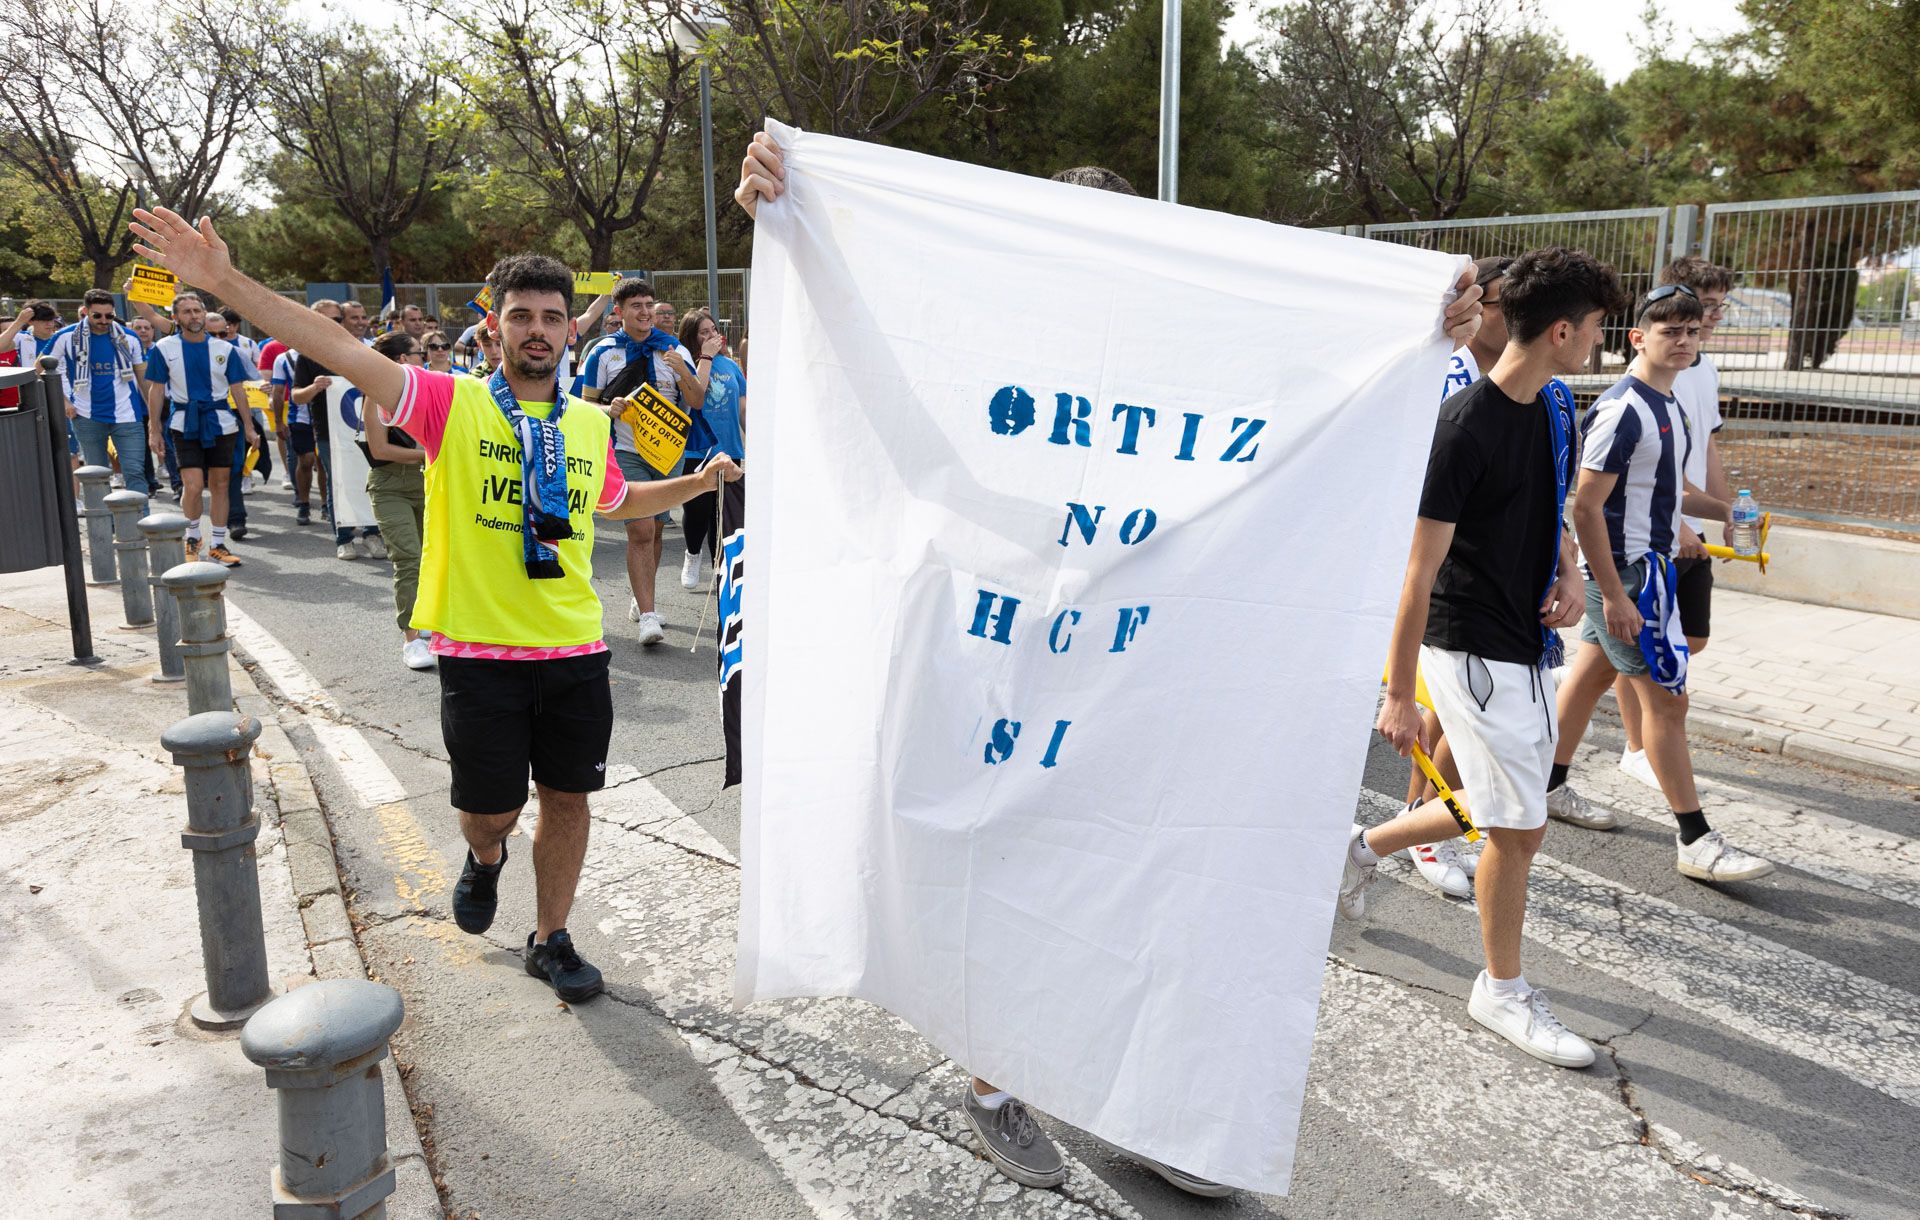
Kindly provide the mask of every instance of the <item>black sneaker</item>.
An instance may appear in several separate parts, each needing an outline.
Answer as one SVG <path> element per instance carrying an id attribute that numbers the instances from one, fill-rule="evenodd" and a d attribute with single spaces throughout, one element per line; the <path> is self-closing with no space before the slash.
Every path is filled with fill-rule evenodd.
<path id="1" fill-rule="evenodd" d="M 229 531 L 230 538 L 237 540 L 245 540 L 248 535 L 248 528 L 243 524 L 232 526 Z"/>
<path id="2" fill-rule="evenodd" d="M 505 842 L 501 846 L 501 858 L 493 867 L 478 864 L 470 849 L 466 856 L 465 866 L 453 892 L 452 907 L 457 926 L 469 934 L 485 933 L 493 921 L 497 907 L 497 880 L 508 858 Z"/>
<path id="3" fill-rule="evenodd" d="M 298 525 L 305 526 L 311 525 L 310 509 L 308 505 L 298 505 L 296 520 Z"/>
<path id="4" fill-rule="evenodd" d="M 551 934 L 545 945 L 534 944 L 535 933 L 529 933 L 525 958 L 525 967 L 529 975 L 547 981 L 561 1000 L 572 1003 L 584 1001 L 603 991 L 603 978 L 600 970 L 583 960 L 576 951 L 567 930 L 561 929 Z"/>

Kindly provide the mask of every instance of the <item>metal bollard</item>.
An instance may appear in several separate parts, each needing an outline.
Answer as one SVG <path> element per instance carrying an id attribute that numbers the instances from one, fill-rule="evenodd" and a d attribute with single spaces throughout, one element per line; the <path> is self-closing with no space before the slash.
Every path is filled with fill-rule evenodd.
<path id="1" fill-rule="evenodd" d="M 110 489 L 111 472 L 107 467 L 87 465 L 74 472 L 80 487 L 84 506 L 78 513 L 85 523 L 91 571 L 90 585 L 103 585 L 115 583 L 117 579 L 114 558 L 111 514 L 104 504 Z"/>
<path id="2" fill-rule="evenodd" d="M 393 988 L 366 980 L 334 979 L 299 987 L 261 1010 L 247 1023 L 240 1040 L 244 1055 L 266 1070 L 266 1084 L 278 1093 L 280 1154 L 272 1174 L 275 1220 L 385 1220 L 387 1199 L 395 1189 L 395 1173 L 387 1150 L 381 1061 L 387 1057 L 387 1041 L 404 1019 L 401 996 Z"/>
<path id="3" fill-rule="evenodd" d="M 155 620 L 147 563 L 146 546 L 137 522 L 147 513 L 148 499 L 140 493 L 123 489 L 112 492 L 104 500 L 112 518 L 115 550 L 117 554 L 127 628 L 141 628 L 152 625 Z"/>
<path id="4" fill-rule="evenodd" d="M 189 711 L 195 713 L 232 710 L 233 703 L 227 657 L 231 647 L 226 628 L 223 592 L 229 571 L 218 563 L 196 562 L 177 565 L 165 572 L 161 580 L 176 600 L 180 625 L 179 652 L 185 664 Z"/>
<path id="5" fill-rule="evenodd" d="M 266 957 L 255 847 L 260 825 L 251 804 L 250 751 L 262 728 L 258 721 L 226 710 L 192 715 L 170 726 L 162 735 L 162 745 L 185 770 L 188 823 L 181 844 L 192 851 L 207 993 L 194 1000 L 189 1012 L 195 1024 L 208 1029 L 232 1029 L 273 998 Z"/>
<path id="6" fill-rule="evenodd" d="M 180 619 L 177 601 L 164 586 L 162 574 L 182 564 L 184 553 L 183 539 L 187 521 L 182 515 L 168 511 L 145 516 L 138 523 L 138 528 L 145 537 L 148 555 L 149 585 L 152 598 L 162 671 L 151 679 L 156 682 L 167 683 L 182 681 L 185 671 L 180 649 Z"/>

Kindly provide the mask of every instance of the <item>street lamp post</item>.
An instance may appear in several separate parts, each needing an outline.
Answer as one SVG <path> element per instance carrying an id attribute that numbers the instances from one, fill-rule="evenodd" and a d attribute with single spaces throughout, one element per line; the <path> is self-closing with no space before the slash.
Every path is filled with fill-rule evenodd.
<path id="1" fill-rule="evenodd" d="M 721 315 L 718 302 L 717 229 L 712 138 L 711 70 L 703 57 L 699 65 L 699 79 L 707 283 L 707 306 L 716 326 L 720 325 Z M 724 27 L 724 20 L 709 11 L 696 7 L 674 20 L 672 34 L 677 47 L 690 54 L 697 54 L 709 32 Z"/>
<path id="2" fill-rule="evenodd" d="M 1181 27 L 1181 0 L 1163 0 L 1161 83 L 1159 147 L 1159 199 L 1177 203 L 1178 183 L 1179 110 Z"/>

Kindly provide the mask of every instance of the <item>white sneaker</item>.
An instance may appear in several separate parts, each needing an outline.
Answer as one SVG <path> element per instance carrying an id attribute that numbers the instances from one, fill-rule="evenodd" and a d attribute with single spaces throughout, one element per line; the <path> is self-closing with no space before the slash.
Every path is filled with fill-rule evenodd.
<path id="1" fill-rule="evenodd" d="M 1644 749 L 1639 751 L 1624 750 L 1618 767 L 1626 774 L 1659 792 L 1661 787 Z"/>
<path id="2" fill-rule="evenodd" d="M 1478 843 L 1470 843 L 1463 836 L 1454 840 L 1457 856 L 1457 862 L 1462 871 L 1470 878 L 1475 878 L 1482 848 L 1485 842 L 1484 838 Z"/>
<path id="3" fill-rule="evenodd" d="M 1473 1019 L 1536 1058 L 1562 1067 L 1583 1068 L 1592 1064 L 1596 1056 L 1591 1045 L 1564 1026 L 1552 1012 L 1544 992 L 1534 988 L 1524 996 L 1506 997 L 1493 995 L 1487 974 L 1483 970 L 1476 978 L 1469 1001 L 1469 1014 Z"/>
<path id="4" fill-rule="evenodd" d="M 283 478 L 280 482 L 280 487 L 284 490 L 294 490 L 294 483 L 291 479 Z"/>
<path id="5" fill-rule="evenodd" d="M 1470 898 L 1473 893 L 1473 886 L 1459 860 L 1458 839 L 1448 839 L 1434 844 L 1418 845 L 1410 849 L 1408 853 L 1422 877 L 1442 892 L 1456 898 Z"/>
<path id="6" fill-rule="evenodd" d="M 684 557 L 680 577 L 683 588 L 690 591 L 698 591 L 701 587 L 702 552 L 694 551 L 689 553 Z"/>
<path id="7" fill-rule="evenodd" d="M 1720 831 L 1712 830 L 1690 844 L 1681 843 L 1676 835 L 1678 854 L 1678 871 L 1684 875 L 1709 882 L 1725 882 L 1750 880 L 1773 873 L 1775 866 L 1770 862 L 1727 844 Z"/>
<path id="8" fill-rule="evenodd" d="M 1338 909 L 1341 916 L 1349 920 L 1358 921 L 1364 920 L 1366 908 L 1365 891 L 1377 871 L 1375 866 L 1362 865 L 1355 860 L 1352 853 L 1353 841 L 1363 833 L 1364 828 L 1356 824 L 1352 829 L 1343 865 L 1343 870 L 1338 895 Z"/>
<path id="9" fill-rule="evenodd" d="M 336 549 L 336 559 L 351 561 L 362 557 L 362 552 L 350 541 L 337 544 Z"/>
<path id="10" fill-rule="evenodd" d="M 357 540 L 369 558 L 380 559 L 385 559 L 389 557 L 387 548 L 382 535 L 366 535 Z"/>
<path id="11" fill-rule="evenodd" d="M 1563 783 L 1559 788 L 1551 789 L 1547 794 L 1547 809 L 1550 817 L 1585 829 L 1606 830 L 1617 828 L 1619 818 L 1613 811 L 1593 804 L 1573 788 L 1570 783 Z"/>
<path id="12" fill-rule="evenodd" d="M 665 636 L 662 620 L 657 612 L 647 612 L 639 614 L 638 641 L 644 646 L 652 646 L 664 642 Z"/>
<path id="13" fill-rule="evenodd" d="M 116 489 L 125 489 L 125 483 L 123 473 L 115 472 L 110 475 L 110 487 Z"/>
<path id="14" fill-rule="evenodd" d="M 628 611 L 628 617 L 631 622 L 639 622 L 641 615 L 637 602 L 637 599 L 630 596 Z"/>
<path id="15" fill-rule="evenodd" d="M 403 660 L 408 668 L 418 671 L 422 671 L 434 668 L 436 663 L 433 657 L 428 639 L 423 636 L 403 643 Z"/>

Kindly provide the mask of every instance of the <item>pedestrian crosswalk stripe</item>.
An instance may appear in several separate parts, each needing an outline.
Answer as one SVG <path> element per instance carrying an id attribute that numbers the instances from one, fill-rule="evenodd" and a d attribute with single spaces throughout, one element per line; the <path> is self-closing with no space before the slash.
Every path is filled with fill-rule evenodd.
<path id="1" fill-rule="evenodd" d="M 1702 777 L 1697 779 L 1703 806 L 1712 822 L 1737 846 L 1785 866 L 1909 906 L 1920 907 L 1920 842 L 1820 811 L 1804 809 L 1773 795 Z M 1675 828 L 1663 796 L 1619 770 L 1613 753 L 1583 746 L 1568 781 L 1599 804 L 1654 824 L 1671 834 Z"/>
<path id="2" fill-rule="evenodd" d="M 1530 1220 L 1544 1216 L 1634 1217 L 1643 1220 L 1700 1216 L 1751 1217 L 1782 1215 L 1761 1199 L 1798 1197 L 1735 1167 L 1724 1167 L 1719 1181 L 1746 1188 L 1748 1196 L 1701 1182 L 1689 1157 L 1683 1170 L 1663 1157 L 1661 1144 L 1646 1142 L 1640 1120 L 1623 1104 L 1613 1081 L 1551 1068 L 1524 1057 L 1476 1026 L 1463 1026 L 1464 1002 L 1443 1005 L 1334 956 L 1325 975 L 1308 1093 L 1479 1215 L 1502 1220 Z M 1382 1067 L 1380 1043 L 1383 1031 L 1408 1039 L 1408 1051 L 1429 1068 L 1407 1075 Z M 1595 1072 L 1613 1075 L 1604 1053 Z"/>
<path id="3" fill-rule="evenodd" d="M 1897 1015 L 1920 1013 L 1919 997 L 1540 853 L 1533 860 L 1525 936 L 1578 963 L 1654 994 L 1775 1049 L 1835 1072 L 1910 1105 L 1920 1105 L 1920 1023 Z M 1361 821 L 1378 822 L 1401 810 L 1401 802 L 1379 793 L 1364 790 L 1360 801 Z M 1390 856 L 1380 871 L 1438 897 L 1409 862 Z"/>

